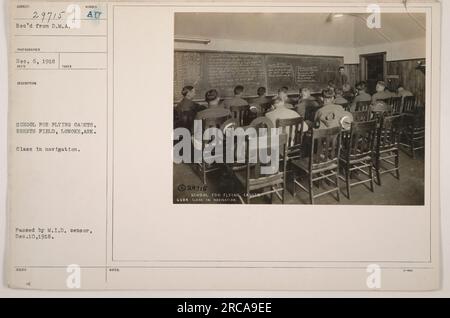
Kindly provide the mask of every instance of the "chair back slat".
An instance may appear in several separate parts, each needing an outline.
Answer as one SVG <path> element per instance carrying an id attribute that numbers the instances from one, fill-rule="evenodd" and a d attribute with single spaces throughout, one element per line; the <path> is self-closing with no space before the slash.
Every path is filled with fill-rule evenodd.
<path id="1" fill-rule="evenodd" d="M 287 156 L 287 146 L 286 148 L 287 138 L 286 134 L 277 134 L 277 138 L 279 138 L 279 142 L 276 146 L 272 144 L 271 135 L 261 136 L 257 129 L 257 134 L 253 136 L 246 136 L 245 141 L 246 142 L 245 149 L 245 163 L 247 166 L 247 184 L 251 183 L 255 184 L 259 178 L 264 182 L 270 180 L 270 177 L 279 175 L 281 171 L 285 171 L 285 168 Z M 276 149 L 279 153 L 279 158 L 275 159 L 278 165 L 280 159 L 284 159 L 284 168 L 278 167 L 278 169 L 274 169 L 271 174 L 266 171 L 263 175 L 261 172 L 262 167 L 273 167 L 274 163 L 266 158 L 262 159 L 262 154 L 265 153 L 272 159 L 272 152 Z M 260 138 L 267 138 L 267 140 L 264 144 L 264 150 L 261 149 Z"/>
<path id="2" fill-rule="evenodd" d="M 414 96 L 405 96 L 403 99 L 403 106 L 402 113 L 415 113 L 416 109 L 416 97 Z"/>
<path id="3" fill-rule="evenodd" d="M 360 101 L 356 103 L 356 106 L 355 111 L 369 111 L 371 103 L 371 101 Z"/>
<path id="4" fill-rule="evenodd" d="M 338 163 L 339 154 L 340 148 L 340 139 L 341 127 L 334 127 L 327 129 L 313 129 L 311 136 L 311 144 L 310 165 L 310 169 L 315 170 L 327 166 L 334 163 Z"/>
<path id="5" fill-rule="evenodd" d="M 248 119 L 250 111 L 250 106 L 248 105 L 245 105 L 241 106 L 231 106 L 230 108 L 231 116 L 239 122 L 240 126 L 243 126 L 248 124 Z"/>
<path id="6" fill-rule="evenodd" d="M 370 121 L 362 122 L 353 122 L 349 133 L 343 135 L 343 147 L 347 161 L 358 160 L 367 156 L 371 156 L 374 146 L 375 139 L 377 126 L 377 122 L 374 120 Z"/>
<path id="7" fill-rule="evenodd" d="M 276 127 L 281 128 L 282 132 L 286 134 L 288 151 L 288 156 L 291 158 L 296 158 L 300 156 L 303 142 L 304 119 L 301 117 L 296 118 L 286 119 L 278 119 L 276 122 Z"/>
<path id="8" fill-rule="evenodd" d="M 393 97 L 391 98 L 391 102 L 392 110 L 393 114 L 398 114 L 402 113 L 402 97 Z"/>
<path id="9" fill-rule="evenodd" d="M 349 102 L 345 102 L 347 103 L 341 103 L 337 105 L 341 105 L 339 106 L 343 107 L 344 110 L 347 111 L 349 110 Z"/>
<path id="10" fill-rule="evenodd" d="M 274 128 L 273 125 L 272 121 L 271 121 L 266 117 L 258 117 L 251 122 L 249 126 L 253 127 L 257 129 L 262 128 L 269 129 Z"/>
<path id="11" fill-rule="evenodd" d="M 356 122 L 362 122 L 369 121 L 370 119 L 370 112 L 368 108 L 367 110 L 363 111 L 358 111 L 352 112 L 353 120 Z"/>
<path id="12" fill-rule="evenodd" d="M 383 117 L 380 123 L 377 134 L 377 146 L 376 144 L 377 151 L 389 149 L 398 146 L 398 141 L 400 130 L 402 129 L 403 119 L 402 121 L 403 116 L 399 115 L 395 115 L 393 116 L 389 116 Z"/>

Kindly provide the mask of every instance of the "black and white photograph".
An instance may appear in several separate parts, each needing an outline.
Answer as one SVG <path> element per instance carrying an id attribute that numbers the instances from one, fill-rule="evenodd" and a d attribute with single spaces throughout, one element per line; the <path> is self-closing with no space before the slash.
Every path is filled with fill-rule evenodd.
<path id="1" fill-rule="evenodd" d="M 310 13 L 175 12 L 174 43 L 173 104 L 174 124 L 173 204 L 292 204 L 343 205 L 424 205 L 426 142 L 426 77 L 428 64 L 426 52 L 427 22 L 425 13 L 379 13 L 375 8 L 371 13 L 326 12 Z"/>
<path id="2" fill-rule="evenodd" d="M 208 315 L 239 312 L 278 313 L 289 308 L 271 301 L 275 297 L 409 297 L 450 296 L 447 260 L 450 254 L 448 200 L 449 141 L 445 134 L 449 115 L 449 25 L 450 2 L 434 0 L 281 0 L 214 1 L 210 0 L 140 1 L 7 0 L 4 39 L 0 37 L 3 65 L 2 83 L 4 154 L 4 202 L 1 267 L 4 274 L 0 295 L 15 295 L 76 297 L 80 294 L 109 297 L 135 295 L 178 298 L 171 305 L 165 304 L 171 313 Z M 191 297 L 219 297 L 216 303 Z"/>

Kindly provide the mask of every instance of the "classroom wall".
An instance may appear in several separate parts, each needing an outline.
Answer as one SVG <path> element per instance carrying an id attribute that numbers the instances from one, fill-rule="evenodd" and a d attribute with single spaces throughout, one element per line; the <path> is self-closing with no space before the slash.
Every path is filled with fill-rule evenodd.
<path id="1" fill-rule="evenodd" d="M 425 104 L 425 74 L 421 71 L 416 69 L 417 62 L 424 59 L 414 59 L 410 60 L 391 61 L 387 62 L 387 73 L 391 75 L 400 75 L 400 81 L 405 87 L 407 89 L 413 92 L 417 97 L 419 102 L 423 105 Z"/>
<path id="2" fill-rule="evenodd" d="M 425 58 L 426 56 L 426 45 L 425 38 L 420 38 L 411 40 L 395 42 L 383 43 L 375 45 L 369 45 L 360 47 L 356 47 L 354 51 L 355 55 L 350 59 L 350 58 L 345 61 L 345 63 L 359 63 L 359 56 L 362 54 L 366 54 L 382 52 L 386 52 L 386 60 L 389 61 L 407 60 Z"/>
<path id="3" fill-rule="evenodd" d="M 360 71 L 359 64 L 345 64 L 344 67 L 345 67 L 345 71 L 348 76 L 349 83 L 354 87 L 360 80 Z"/>

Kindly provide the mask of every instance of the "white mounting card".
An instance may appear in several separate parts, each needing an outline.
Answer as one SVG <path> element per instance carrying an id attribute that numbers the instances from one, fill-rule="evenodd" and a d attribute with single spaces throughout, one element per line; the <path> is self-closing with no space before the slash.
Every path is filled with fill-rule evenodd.
<path id="1" fill-rule="evenodd" d="M 440 4 L 436 1 L 363 1 L 227 1 L 132 2 L 116 1 L 9 1 L 9 50 L 8 223 L 7 279 L 11 288 L 68 290 L 83 289 L 266 290 L 434 290 L 440 287 L 439 181 L 440 61 Z M 214 161 L 221 153 L 203 151 L 207 142 L 196 139 L 192 123 L 206 124 L 213 115 L 224 114 L 226 120 L 214 123 L 213 134 L 224 135 L 223 125 L 253 127 L 255 118 L 266 123 L 294 113 L 304 119 L 302 150 L 299 158 L 283 157 L 285 147 L 270 148 L 281 157 L 269 160 L 278 170 L 269 172 L 244 151 L 244 162 L 233 162 L 234 156 Z M 368 182 L 351 186 L 349 199 L 346 184 L 346 156 L 352 140 L 368 142 L 369 135 L 351 139 L 358 126 L 355 100 L 364 98 L 364 94 L 371 94 L 367 121 L 376 121 L 368 159 L 349 176 L 353 183 L 369 178 Z M 337 146 L 312 141 L 335 123 L 339 128 L 337 153 L 315 154 Z M 333 119 L 324 111 L 336 106 L 340 94 L 348 97 L 345 115 L 336 120 L 341 110 L 332 112 Z M 319 108 L 312 117 L 300 107 L 310 92 Z M 389 94 L 385 111 L 379 112 L 376 96 Z M 266 87 L 265 103 L 258 103 L 257 88 Z M 408 92 L 415 96 L 413 105 L 408 104 Z M 310 198 L 308 182 L 315 194 Z"/>

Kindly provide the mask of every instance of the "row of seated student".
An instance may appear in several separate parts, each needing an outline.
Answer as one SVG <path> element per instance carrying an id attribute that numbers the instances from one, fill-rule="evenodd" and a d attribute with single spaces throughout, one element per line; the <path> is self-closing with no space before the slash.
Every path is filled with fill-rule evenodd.
<path id="1" fill-rule="evenodd" d="M 194 120 L 230 116 L 230 107 L 237 106 L 250 106 L 250 111 L 256 114 L 264 114 L 275 125 L 276 119 L 288 119 L 303 116 L 307 125 L 317 127 L 332 127 L 343 118 L 351 123 L 351 112 L 355 112 L 357 103 L 367 101 L 372 103 L 372 107 L 382 110 L 388 110 L 388 106 L 376 101 L 397 97 L 414 96 L 400 84 L 397 93 L 388 91 L 385 83 L 381 81 L 377 83 L 376 92 L 373 96 L 367 93 L 367 84 L 363 81 L 357 84 L 355 91 L 349 84 L 344 84 L 342 88 L 336 88 L 332 80 L 319 96 L 313 97 L 309 88 L 300 89 L 300 97 L 296 100 L 288 96 L 288 87 L 281 87 L 275 97 L 266 96 L 266 87 L 257 88 L 257 98 L 251 98 L 247 100 L 243 98 L 244 87 L 239 85 L 234 88 L 234 97 L 222 102 L 218 91 L 214 89 L 208 91 L 205 95 L 206 106 L 195 103 L 193 99 L 196 95 L 194 86 L 185 86 L 182 91 L 183 98 L 176 108 L 176 112 L 182 123 L 181 126 L 191 129 Z"/>

